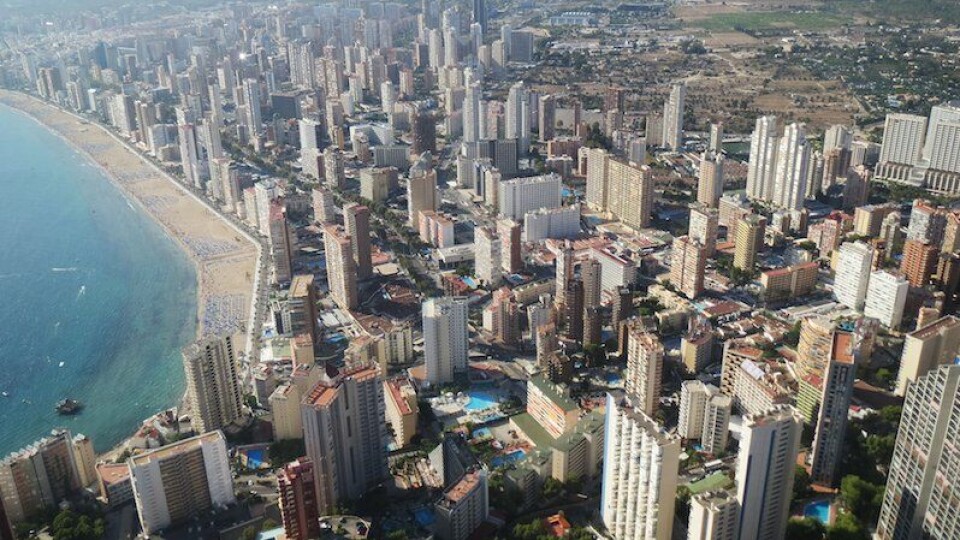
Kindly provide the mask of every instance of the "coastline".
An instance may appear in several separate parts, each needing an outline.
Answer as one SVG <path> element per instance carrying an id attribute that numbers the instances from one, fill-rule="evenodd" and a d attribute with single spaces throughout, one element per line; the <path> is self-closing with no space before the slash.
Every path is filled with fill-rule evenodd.
<path id="1" fill-rule="evenodd" d="M 197 339 L 209 335 L 244 336 L 248 352 L 254 341 L 252 335 L 257 289 L 260 283 L 260 244 L 217 212 L 202 200 L 104 126 L 27 95 L 0 89 L 0 103 L 38 123 L 96 166 L 124 197 L 158 224 L 193 263 L 196 274 L 197 309 L 194 315 Z M 109 460 L 128 445 L 129 437 L 97 457 Z M 182 415 L 185 409 L 185 396 L 176 405 Z"/>

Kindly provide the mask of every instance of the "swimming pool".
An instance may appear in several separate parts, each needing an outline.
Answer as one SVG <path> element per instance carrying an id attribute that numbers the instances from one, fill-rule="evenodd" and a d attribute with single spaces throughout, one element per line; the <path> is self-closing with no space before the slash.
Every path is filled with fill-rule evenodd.
<path id="1" fill-rule="evenodd" d="M 499 400 L 496 394 L 481 390 L 471 390 L 467 392 L 469 400 L 464 407 L 465 410 L 473 412 L 487 409 L 497 407 L 499 403 Z"/>
<path id="2" fill-rule="evenodd" d="M 518 449 L 504 455 L 497 456 L 491 459 L 490 463 L 492 467 L 497 468 L 515 463 L 525 457 L 526 453 L 523 449 Z"/>
<path id="3" fill-rule="evenodd" d="M 820 500 L 809 503 L 804 506 L 804 516 L 813 518 L 825 525 L 829 524 L 830 516 L 830 508 L 831 504 L 829 500 Z"/>
<path id="4" fill-rule="evenodd" d="M 430 508 L 426 507 L 421 507 L 413 511 L 417 523 L 424 527 L 428 527 L 434 523 L 436 518 L 433 512 Z"/>

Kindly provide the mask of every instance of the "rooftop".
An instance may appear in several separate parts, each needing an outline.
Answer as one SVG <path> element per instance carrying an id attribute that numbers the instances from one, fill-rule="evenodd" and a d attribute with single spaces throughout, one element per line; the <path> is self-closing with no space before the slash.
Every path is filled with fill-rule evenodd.
<path id="1" fill-rule="evenodd" d="M 214 431 L 186 439 L 158 449 L 146 452 L 130 458 L 129 462 L 132 466 L 137 467 L 144 466 L 154 461 L 164 460 L 168 458 L 199 449 L 205 444 L 214 444 L 218 442 L 225 444 L 225 440 L 223 434 L 219 431 Z"/>
<path id="2" fill-rule="evenodd" d="M 450 503 L 457 504 L 473 491 L 479 485 L 481 478 L 481 473 L 478 471 L 474 471 L 465 475 L 456 483 L 447 489 L 444 494 L 444 499 Z"/>
<path id="3" fill-rule="evenodd" d="M 909 337 L 922 340 L 930 338 L 940 333 L 960 326 L 960 318 L 951 315 L 943 317 L 924 327 L 908 334 Z"/>
<path id="4" fill-rule="evenodd" d="M 538 391 L 544 395 L 553 403 L 567 412 L 578 410 L 579 406 L 575 401 L 562 391 L 562 387 L 553 384 L 542 376 L 538 375 L 529 378 L 529 383 L 533 385 Z"/>

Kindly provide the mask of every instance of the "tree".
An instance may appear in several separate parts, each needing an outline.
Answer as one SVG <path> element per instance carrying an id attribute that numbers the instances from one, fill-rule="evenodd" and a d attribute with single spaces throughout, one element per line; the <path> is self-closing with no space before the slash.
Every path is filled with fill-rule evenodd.
<path id="1" fill-rule="evenodd" d="M 269 446 L 269 456 L 272 466 L 279 467 L 295 460 L 305 454 L 305 444 L 303 439 L 288 439 L 276 441 Z"/>
<path id="2" fill-rule="evenodd" d="M 269 518 L 264 520 L 261 527 L 261 531 L 266 531 L 270 530 L 275 529 L 279 526 L 277 522 Z"/>
<path id="3" fill-rule="evenodd" d="M 242 531 L 241 540 L 254 540 L 257 538 L 258 532 L 256 528 L 252 526 L 248 526 Z"/>
<path id="4" fill-rule="evenodd" d="M 791 519 L 788 521 L 785 535 L 785 540 L 813 540 L 822 539 L 826 531 L 823 525 L 817 520 L 813 518 L 807 517 L 802 519 Z"/>
<path id="5" fill-rule="evenodd" d="M 509 537 L 512 540 L 537 540 L 543 535 L 547 534 L 547 531 L 541 520 L 535 519 L 528 523 L 515 525 L 511 531 Z"/>
<path id="6" fill-rule="evenodd" d="M 837 517 L 834 524 L 830 526 L 827 532 L 826 540 L 867 540 L 871 537 L 861 522 L 850 512 L 841 512 Z"/>
<path id="7" fill-rule="evenodd" d="M 868 522 L 874 522 L 877 518 L 882 501 L 883 487 L 868 482 L 855 475 L 849 475 L 842 478 L 840 494 L 845 507 L 852 513 Z"/>
<path id="8" fill-rule="evenodd" d="M 798 465 L 795 468 L 795 474 L 793 492 L 793 500 L 798 500 L 808 497 L 810 492 L 811 478 L 805 467 Z"/>
<path id="9" fill-rule="evenodd" d="M 547 478 L 544 482 L 543 487 L 543 498 L 549 499 L 557 495 L 561 492 L 563 488 L 563 484 L 559 481 L 551 476 Z"/>

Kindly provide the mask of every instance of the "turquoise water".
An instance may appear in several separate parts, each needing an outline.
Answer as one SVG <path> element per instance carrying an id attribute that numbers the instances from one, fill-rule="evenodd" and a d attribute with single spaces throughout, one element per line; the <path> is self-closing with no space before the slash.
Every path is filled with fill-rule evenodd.
<path id="1" fill-rule="evenodd" d="M 61 426 L 90 436 L 98 450 L 107 450 L 136 429 L 143 418 L 178 402 L 185 388 L 179 350 L 195 336 L 196 272 L 188 258 L 151 218 L 141 213 L 86 159 L 32 120 L 0 105 L 0 233 L 0 391 L 9 393 L 0 399 L 0 456 L 13 451 Z M 53 406 L 64 396 L 81 400 L 86 408 L 74 417 L 57 416 Z"/>
<path id="2" fill-rule="evenodd" d="M 469 390 L 467 393 L 469 400 L 464 407 L 465 410 L 470 411 L 478 411 L 498 406 L 499 403 L 496 395 L 490 392 L 479 390 Z"/>
<path id="3" fill-rule="evenodd" d="M 519 461 L 525 457 L 526 453 L 523 449 L 518 449 L 504 455 L 497 456 L 491 459 L 490 463 L 493 468 L 497 468 L 503 466 L 510 465 Z"/>
<path id="4" fill-rule="evenodd" d="M 804 506 L 804 516 L 813 518 L 825 525 L 829 524 L 830 512 L 830 502 L 827 500 L 822 500 L 818 501 L 812 502 Z"/>

